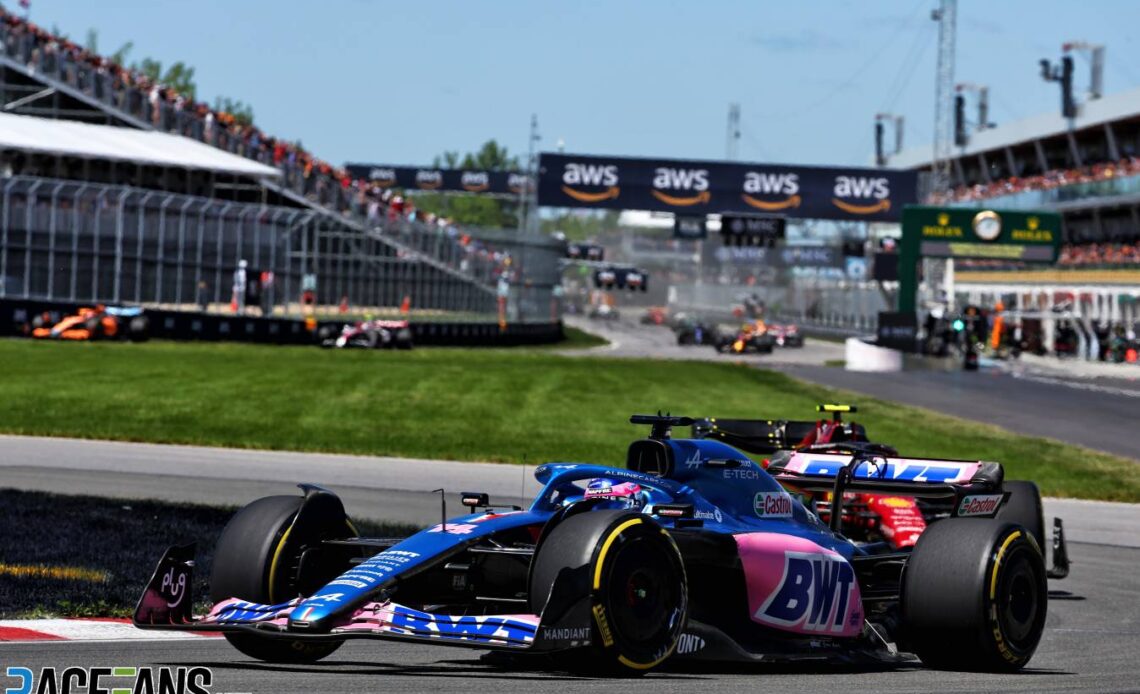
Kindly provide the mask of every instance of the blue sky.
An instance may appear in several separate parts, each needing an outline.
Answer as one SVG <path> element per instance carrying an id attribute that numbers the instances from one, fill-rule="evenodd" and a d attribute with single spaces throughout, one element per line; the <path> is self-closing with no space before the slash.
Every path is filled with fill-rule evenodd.
<path id="1" fill-rule="evenodd" d="M 301 139 L 308 148 L 327 160 L 426 165 L 441 150 L 471 150 L 492 136 L 516 152 L 525 152 L 531 112 L 538 114 L 543 149 L 553 149 L 560 138 L 571 153 L 723 159 L 728 103 L 741 103 L 743 130 L 739 158 L 752 161 L 815 164 L 866 164 L 873 150 L 872 123 L 875 112 L 891 111 L 905 115 L 907 145 L 930 142 L 937 29 L 929 15 L 935 0 L 772 2 L 613 0 L 608 2 L 323 0 L 316 2 L 229 0 L 32 0 L 32 20 L 81 40 L 90 26 L 98 29 L 101 51 L 108 53 L 130 39 L 134 54 L 195 65 L 202 96 L 225 94 L 253 104 L 257 122 L 271 134 Z M 1059 108 L 1058 88 L 1039 79 L 1037 60 L 1058 58 L 1063 41 L 1081 39 L 1107 44 L 1106 92 L 1140 86 L 1140 42 L 1131 36 L 1140 22 L 1140 1 L 959 0 L 957 80 L 991 85 L 991 120 L 1005 122 Z M 1078 87 L 1087 82 L 1087 63 L 1077 60 Z"/>

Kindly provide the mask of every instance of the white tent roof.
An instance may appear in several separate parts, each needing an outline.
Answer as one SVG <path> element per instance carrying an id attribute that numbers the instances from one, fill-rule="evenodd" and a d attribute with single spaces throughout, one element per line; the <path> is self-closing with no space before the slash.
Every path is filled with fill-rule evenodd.
<path id="1" fill-rule="evenodd" d="M 167 167 L 197 169 L 257 177 L 280 177 L 278 170 L 185 137 L 158 132 L 10 114 L 0 113 L 0 149 L 39 152 L 90 159 L 104 159 Z"/>

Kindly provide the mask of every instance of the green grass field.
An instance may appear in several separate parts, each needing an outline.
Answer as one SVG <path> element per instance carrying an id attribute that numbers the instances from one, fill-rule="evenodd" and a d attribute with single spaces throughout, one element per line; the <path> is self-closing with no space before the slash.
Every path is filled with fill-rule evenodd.
<path id="1" fill-rule="evenodd" d="M 7 433 L 503 462 L 563 460 L 623 464 L 626 445 L 645 432 L 626 423 L 631 413 L 661 410 L 697 416 L 811 418 L 816 402 L 851 400 L 854 396 L 793 380 L 781 374 L 725 363 L 652 361 L 559 356 L 535 349 L 484 350 L 424 349 L 407 352 L 326 351 L 315 348 L 168 342 L 67 344 L 0 340 L 0 431 Z M 1046 494 L 1140 502 L 1140 463 L 912 408 L 861 398 L 859 418 L 876 440 L 892 443 L 906 454 L 996 460 L 1005 464 L 1009 477 L 1036 479 Z"/>

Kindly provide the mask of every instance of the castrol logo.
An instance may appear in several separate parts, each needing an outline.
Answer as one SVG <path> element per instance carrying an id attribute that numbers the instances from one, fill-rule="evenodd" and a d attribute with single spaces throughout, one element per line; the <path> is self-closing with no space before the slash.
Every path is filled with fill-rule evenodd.
<path id="1" fill-rule="evenodd" d="M 754 498 L 754 510 L 757 516 L 764 518 L 788 518 L 792 516 L 792 500 L 789 494 L 785 492 L 757 492 Z"/>

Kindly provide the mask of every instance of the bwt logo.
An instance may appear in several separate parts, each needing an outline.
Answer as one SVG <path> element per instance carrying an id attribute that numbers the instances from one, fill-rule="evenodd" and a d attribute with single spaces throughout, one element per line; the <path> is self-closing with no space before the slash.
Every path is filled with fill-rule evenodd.
<path id="1" fill-rule="evenodd" d="M 889 179 L 882 177 L 852 176 L 840 175 L 835 177 L 833 192 L 832 204 L 841 209 L 852 214 L 864 215 L 890 210 L 890 196 Z M 850 199 L 857 199 L 866 200 L 873 199 L 878 201 L 870 204 L 853 204 L 845 201 Z"/>
<path id="2" fill-rule="evenodd" d="M 802 200 L 799 194 L 800 187 L 798 173 L 773 173 L 749 171 L 744 176 L 742 200 L 751 207 L 765 211 L 777 211 L 799 206 Z M 780 200 L 761 199 L 755 196 L 785 196 Z"/>
<path id="3" fill-rule="evenodd" d="M 45 694 L 49 692 L 53 694 L 153 694 L 211 694 L 210 688 L 213 684 L 213 672 L 207 667 L 69 667 L 59 671 L 53 667 L 44 667 L 37 676 L 30 668 L 9 666 L 6 670 L 7 677 L 19 680 L 19 685 L 5 689 L 6 694 Z"/>
<path id="4" fill-rule="evenodd" d="M 764 603 L 753 617 L 759 621 L 782 627 L 798 627 L 811 631 L 839 632 L 844 630 L 849 605 L 853 604 L 852 593 L 856 588 L 853 568 L 841 557 L 825 554 L 786 551 L 784 571 L 779 587 Z"/>
<path id="5" fill-rule="evenodd" d="M 563 174 L 561 190 L 568 196 L 581 202 L 595 203 L 611 199 L 617 199 L 620 194 L 619 181 L 620 179 L 618 165 L 612 165 L 573 163 L 566 163 Z M 580 186 L 595 188 L 605 186 L 606 190 L 598 192 L 576 190 Z"/>
<path id="6" fill-rule="evenodd" d="M 659 200 L 669 205 L 676 206 L 689 206 L 702 203 L 708 203 L 711 198 L 709 190 L 709 173 L 707 169 L 688 169 L 665 167 L 659 167 L 654 170 L 653 187 L 652 194 Z M 677 196 L 668 194 L 662 191 L 693 191 L 697 194 L 690 196 Z"/>

